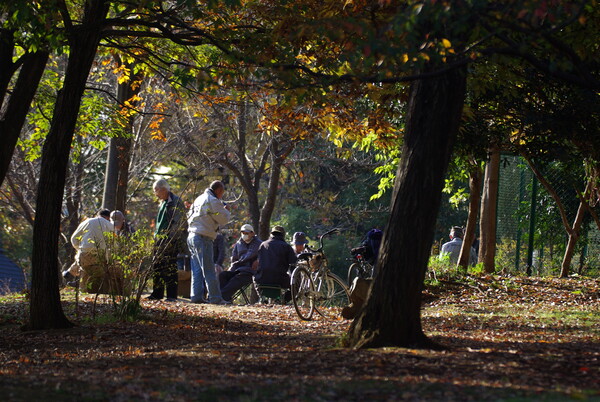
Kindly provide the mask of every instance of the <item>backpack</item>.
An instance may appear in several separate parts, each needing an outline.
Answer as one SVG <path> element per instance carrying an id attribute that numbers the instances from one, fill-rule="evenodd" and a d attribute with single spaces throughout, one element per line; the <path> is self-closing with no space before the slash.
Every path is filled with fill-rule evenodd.
<path id="1" fill-rule="evenodd" d="M 364 257 L 369 263 L 374 264 L 377 258 L 383 234 L 382 230 L 376 229 L 370 229 L 367 233 L 365 238 L 361 244 L 366 247 L 366 251 Z"/>

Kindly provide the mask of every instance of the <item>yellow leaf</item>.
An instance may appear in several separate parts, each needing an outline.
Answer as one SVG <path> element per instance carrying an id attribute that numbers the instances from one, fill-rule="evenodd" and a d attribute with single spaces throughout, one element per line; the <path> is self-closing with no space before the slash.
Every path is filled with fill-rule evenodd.
<path id="1" fill-rule="evenodd" d="M 443 38 L 445 39 L 442 39 L 442 45 L 446 48 L 450 48 L 451 46 L 451 42 L 447 39 Z"/>

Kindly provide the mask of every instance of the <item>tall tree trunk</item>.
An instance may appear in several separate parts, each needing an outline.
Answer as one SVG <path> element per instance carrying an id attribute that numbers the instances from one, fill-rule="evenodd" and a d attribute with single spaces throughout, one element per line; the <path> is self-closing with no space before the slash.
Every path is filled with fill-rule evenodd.
<path id="1" fill-rule="evenodd" d="M 105 182 L 103 200 L 103 207 L 112 210 L 116 209 L 126 213 L 127 190 L 129 175 L 129 167 L 131 158 L 133 131 L 134 121 L 135 115 L 126 109 L 138 105 L 133 97 L 139 94 L 141 85 L 140 80 L 142 79 L 141 75 L 132 75 L 131 79 L 125 82 L 118 83 L 117 88 L 117 102 L 125 109 L 126 123 L 124 129 L 125 135 L 110 138 L 105 178 Z M 136 65 L 127 64 L 127 68 L 133 72 Z M 117 63 L 123 62 L 117 56 Z"/>
<path id="2" fill-rule="evenodd" d="M 0 146 L 0 186 L 1 186 L 7 173 L 17 141 L 24 123 L 32 101 L 44 71 L 49 55 L 47 51 L 40 51 L 25 55 L 23 61 L 18 78 L 0 120 L 0 137 L 2 140 L 2 146 Z M 1 97 L 4 98 L 4 92 Z"/>
<path id="3" fill-rule="evenodd" d="M 433 240 L 435 222 L 439 209 L 446 171 L 460 123 L 466 84 L 466 71 L 462 69 L 453 69 L 434 77 L 417 81 L 412 84 L 408 106 L 405 136 L 393 194 L 390 220 L 385 230 L 378 262 L 378 273 L 374 280 L 373 288 L 366 305 L 352 324 L 349 331 L 351 347 L 379 347 L 389 345 L 408 347 L 437 347 L 422 331 L 420 312 L 423 282 Z"/>
<path id="4" fill-rule="evenodd" d="M 576 216 L 570 231 L 567 245 L 561 266 L 560 278 L 565 278 L 569 276 L 571 263 L 575 250 L 576 244 L 579 238 L 581 227 L 586 210 L 586 203 L 585 198 L 590 192 L 593 185 L 592 179 L 589 179 L 585 190 L 579 205 Z"/>
<path id="5" fill-rule="evenodd" d="M 118 175 L 117 138 L 112 136 L 109 141 L 105 171 L 105 177 L 104 184 L 102 208 L 112 210 L 114 210 L 116 205 L 116 191 L 118 180 Z"/>
<path id="6" fill-rule="evenodd" d="M 534 163 L 524 155 L 522 155 L 527 162 L 535 176 L 542 185 L 554 200 L 559 212 L 563 226 L 568 236 L 568 242 L 561 266 L 561 270 L 560 277 L 566 277 L 569 275 L 571 262 L 581 226 L 586 210 L 588 210 L 600 228 L 600 224 L 594 211 L 587 203 L 586 198 L 590 193 L 596 180 L 595 168 L 593 175 L 588 180 L 583 194 L 579 194 L 580 198 L 580 204 L 574 222 L 570 225 L 565 207 L 560 197 L 557 192 Z"/>
<path id="7" fill-rule="evenodd" d="M 295 147 L 295 142 L 291 142 L 283 145 L 281 149 L 279 142 L 274 139 L 271 148 L 271 167 L 267 192 L 267 195 L 260 214 L 259 231 L 259 237 L 262 236 L 261 239 L 265 239 L 269 237 L 270 229 L 270 223 L 278 193 L 281 174 L 283 163 Z"/>
<path id="8" fill-rule="evenodd" d="M 90 0 L 85 3 L 85 11 L 82 23 L 70 31 L 70 52 L 63 87 L 57 99 L 49 132 L 43 147 L 41 169 L 37 193 L 36 216 L 33 234 L 32 277 L 29 329 L 65 328 L 73 326 L 65 316 L 61 306 L 58 282 L 58 242 L 60 226 L 60 216 L 70 149 L 79 110 L 88 75 L 96 53 L 108 8 L 104 0 Z"/>
<path id="9" fill-rule="evenodd" d="M 13 54 L 15 49 L 14 36 L 14 31 L 8 29 L 0 28 L 0 110 L 2 110 L 2 106 L 7 93 L 8 87 L 12 77 L 16 69 L 17 68 L 13 62 Z"/>
<path id="10" fill-rule="evenodd" d="M 470 259 L 470 254 L 472 245 L 475 238 L 475 232 L 480 205 L 481 196 L 482 172 L 478 164 L 476 164 L 470 168 L 470 174 L 469 183 L 470 193 L 467 223 L 462 246 L 458 262 L 459 267 L 460 265 L 466 273 Z"/>
<path id="11" fill-rule="evenodd" d="M 481 201 L 480 234 L 480 246 L 478 260 L 484 264 L 484 270 L 487 274 L 495 272 L 496 233 L 496 215 L 498 191 L 498 180 L 500 161 L 500 152 L 498 147 L 494 146 L 490 151 L 490 159 L 486 165 L 485 172 L 485 178 L 483 194 Z"/>
<path id="12" fill-rule="evenodd" d="M 79 211 L 82 195 L 82 186 L 84 171 L 85 156 L 81 153 L 79 160 L 76 165 L 72 165 L 71 173 L 68 179 L 67 186 L 65 190 L 65 204 L 68 213 L 67 224 L 62 227 L 66 227 L 66 237 L 67 239 L 64 246 L 67 257 L 66 262 L 71 265 L 77 252 L 70 242 L 71 235 L 74 233 L 80 222 L 80 216 Z"/>

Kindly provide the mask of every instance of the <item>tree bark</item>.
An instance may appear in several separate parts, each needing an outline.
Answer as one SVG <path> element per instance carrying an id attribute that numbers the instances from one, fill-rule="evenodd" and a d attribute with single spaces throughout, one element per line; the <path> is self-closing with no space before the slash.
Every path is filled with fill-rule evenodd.
<path id="1" fill-rule="evenodd" d="M 567 245 L 561 266 L 560 278 L 565 278 L 569 276 L 571 263 L 574 253 L 576 244 L 579 238 L 581 227 L 586 210 L 585 198 L 590 192 L 593 184 L 591 179 L 589 179 L 578 208 L 577 213 L 570 231 Z"/>
<path id="2" fill-rule="evenodd" d="M 463 244 L 461 250 L 458 263 L 467 273 L 468 263 L 469 265 L 471 247 L 475 238 L 475 230 L 480 207 L 481 195 L 481 189 L 482 171 L 478 164 L 471 167 L 469 183 L 470 193 L 467 222 L 463 240 Z"/>
<path id="3" fill-rule="evenodd" d="M 295 141 L 284 145 L 282 149 L 280 149 L 280 144 L 274 138 L 271 148 L 271 167 L 266 199 L 260 212 L 259 233 L 259 237 L 262 236 L 261 239 L 268 239 L 270 232 L 270 221 L 272 216 L 279 187 L 282 167 L 284 162 L 295 147 Z"/>
<path id="4" fill-rule="evenodd" d="M 483 194 L 481 201 L 480 234 L 480 246 L 478 260 L 484 264 L 484 270 L 487 274 L 495 272 L 496 233 L 496 215 L 498 191 L 498 180 L 500 161 L 500 152 L 498 147 L 494 146 L 490 151 L 490 159 L 486 165 L 485 172 L 485 178 Z"/>
<path id="5" fill-rule="evenodd" d="M 2 140 L 2 146 L 0 146 L 0 187 L 6 177 L 13 153 L 32 101 L 37 89 L 45 68 L 49 55 L 47 51 L 38 51 L 38 52 L 25 55 L 23 61 L 17 80 L 0 121 L 0 137 Z M 2 99 L 6 95 L 2 92 Z M 6 91 L 6 88 L 0 88 L 2 90 Z"/>
<path id="6" fill-rule="evenodd" d="M 105 177 L 105 182 L 103 200 L 103 207 L 112 210 L 116 209 L 126 213 L 127 190 L 131 155 L 133 132 L 134 115 L 128 113 L 125 118 L 126 122 L 124 129 L 125 135 L 110 138 Z M 135 107 L 137 103 L 132 98 L 140 93 L 140 80 L 142 79 L 140 75 L 133 75 L 130 80 L 117 84 L 117 101 L 124 109 L 131 106 Z M 127 68 L 133 71 L 135 65 L 127 65 Z M 117 62 L 123 62 L 118 58 Z"/>
<path id="7" fill-rule="evenodd" d="M 408 106 L 405 136 L 393 194 L 390 219 L 385 231 L 372 290 L 366 305 L 352 324 L 349 331 L 349 342 L 352 347 L 374 347 L 391 346 L 433 348 L 438 346 L 425 335 L 422 329 L 420 312 L 422 287 L 434 234 L 434 226 L 439 209 L 446 171 L 460 123 L 460 119 L 464 102 L 466 82 L 466 73 L 464 69 L 453 69 L 434 77 L 420 80 L 412 84 Z"/>
<path id="8" fill-rule="evenodd" d="M 73 325 L 65 316 L 61 306 L 58 282 L 58 242 L 60 226 L 60 216 L 70 149 L 82 97 L 91 66 L 99 44 L 101 29 L 107 15 L 108 7 L 104 0 L 90 0 L 85 3 L 85 11 L 82 23 L 71 30 L 69 38 L 70 50 L 63 87 L 57 99 L 49 132 L 43 147 L 40 178 L 37 192 L 36 217 L 33 234 L 32 276 L 29 329 L 67 328 Z"/>
<path id="9" fill-rule="evenodd" d="M 14 31 L 12 30 L 0 28 L 0 110 L 2 110 L 2 106 L 5 99 L 10 81 L 15 71 L 16 67 L 13 61 L 13 55 L 15 47 L 14 38 Z"/>
<path id="10" fill-rule="evenodd" d="M 105 171 L 102 208 L 105 209 L 114 210 L 116 205 L 116 191 L 118 180 L 118 169 L 117 146 L 117 137 L 110 137 L 109 141 Z"/>

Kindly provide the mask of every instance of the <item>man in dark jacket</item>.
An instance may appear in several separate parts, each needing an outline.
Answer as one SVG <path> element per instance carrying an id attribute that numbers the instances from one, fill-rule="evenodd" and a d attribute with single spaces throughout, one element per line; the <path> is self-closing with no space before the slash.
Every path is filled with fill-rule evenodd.
<path id="1" fill-rule="evenodd" d="M 153 300 L 159 300 L 163 298 L 166 286 L 166 293 L 167 301 L 175 301 L 177 297 L 178 281 L 177 258 L 178 254 L 183 251 L 187 225 L 184 206 L 182 201 L 170 191 L 170 187 L 166 180 L 160 179 L 154 183 L 153 188 L 155 195 L 162 201 L 160 205 L 156 220 L 153 266 L 153 290 L 148 299 Z"/>
<path id="2" fill-rule="evenodd" d="M 224 270 L 223 266 L 226 252 L 225 247 L 225 236 L 221 233 L 217 233 L 217 237 L 215 239 L 213 243 L 213 259 L 215 266 L 215 270 L 218 276 Z"/>
<path id="3" fill-rule="evenodd" d="M 262 242 L 255 234 L 253 227 L 249 224 L 244 224 L 241 228 L 241 237 L 235 244 L 233 248 L 230 269 L 219 274 L 219 280 L 223 299 L 227 301 L 231 301 L 232 297 L 238 290 L 251 283 L 257 268 L 258 249 Z"/>
<path id="4" fill-rule="evenodd" d="M 294 250 L 285 240 L 285 231 L 283 227 L 275 225 L 272 229 L 270 238 L 261 244 L 258 251 L 258 268 L 254 280 L 257 286 L 263 285 L 278 286 L 288 289 L 290 288 L 290 278 L 289 273 L 290 265 L 295 263 L 297 259 Z"/>

